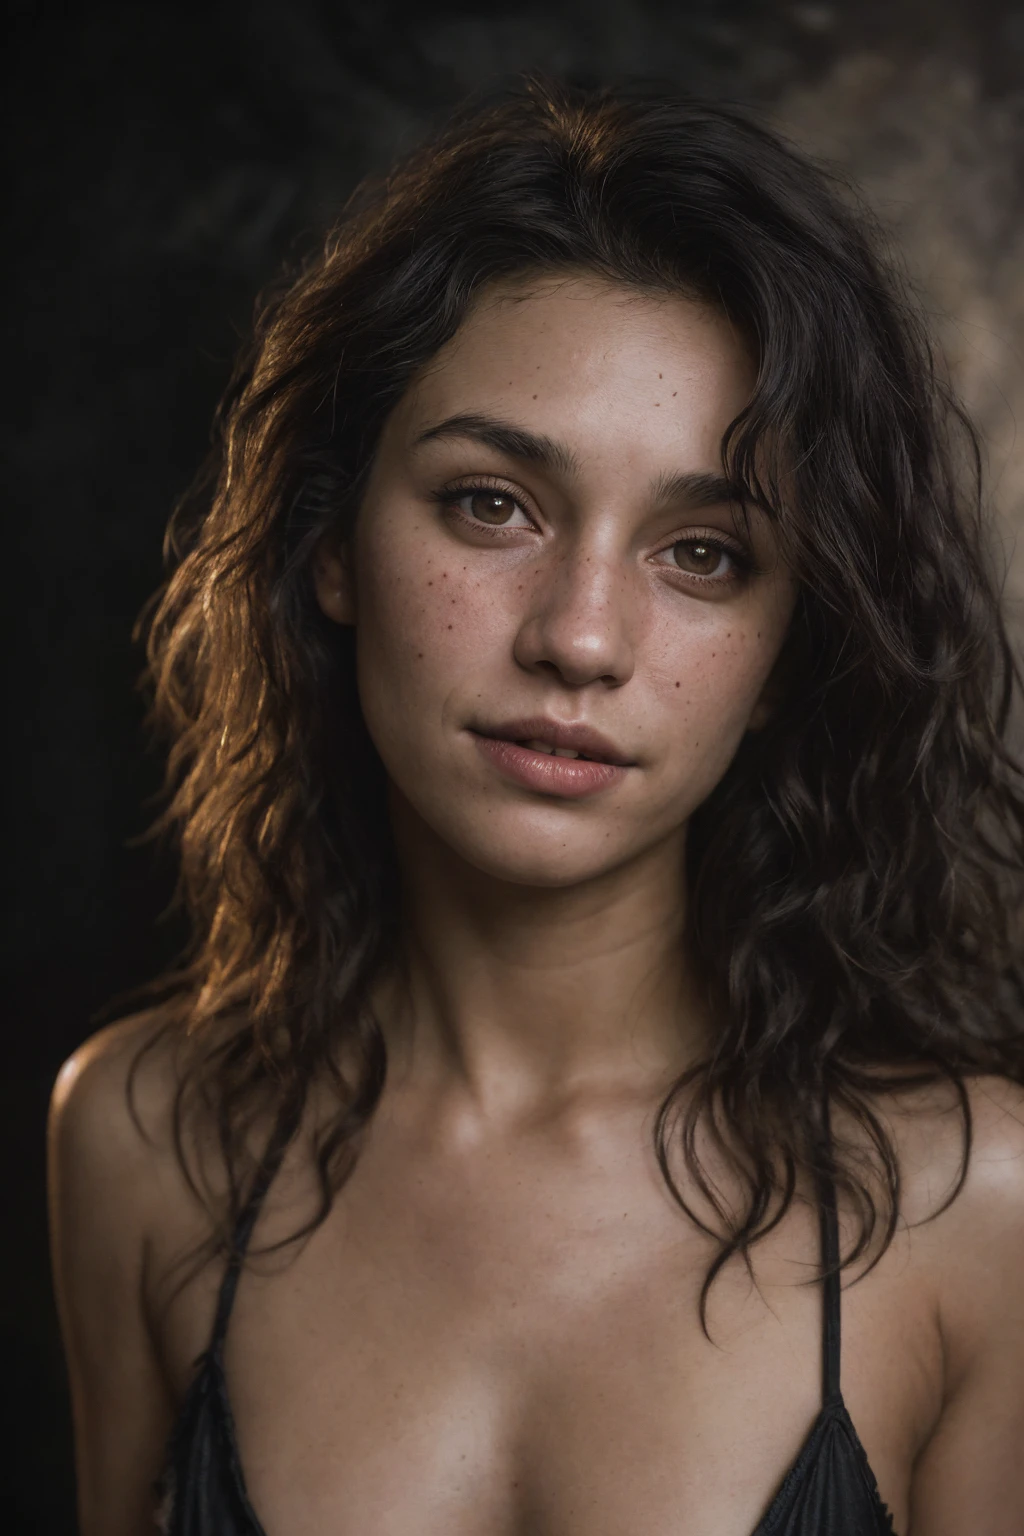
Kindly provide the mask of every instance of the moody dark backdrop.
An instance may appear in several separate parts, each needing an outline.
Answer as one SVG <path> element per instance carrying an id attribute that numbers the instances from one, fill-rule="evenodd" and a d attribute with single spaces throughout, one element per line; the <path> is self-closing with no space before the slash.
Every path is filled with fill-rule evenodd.
<path id="1" fill-rule="evenodd" d="M 267 0 L 136 1 L 51 12 L 33 5 L 9 5 L 5 142 L 10 167 L 2 433 L 7 481 L 4 515 L 7 866 L 11 901 L 3 929 L 5 1026 L 0 1097 L 0 1186 L 4 1193 L 0 1375 L 9 1425 L 1 1438 L 0 1531 L 59 1536 L 74 1529 L 66 1395 L 47 1272 L 42 1137 L 47 1096 L 60 1061 L 92 1030 L 101 1004 L 160 969 L 180 937 L 161 916 L 173 877 L 150 850 L 130 845 L 146 825 L 160 761 L 145 749 L 131 624 L 160 577 L 162 525 L 202 458 L 211 413 L 260 285 L 317 237 L 358 178 L 413 142 L 466 91 L 533 68 L 589 82 L 617 73 L 653 74 L 764 107 L 799 141 L 853 171 L 901 243 L 960 386 L 988 438 L 1003 531 L 1012 546 L 1024 473 L 1013 430 L 1024 396 L 1020 89 L 1024 83 L 1024 6 L 985 0 L 858 0 L 856 6 L 748 0 Z M 1016 606 L 1023 584 L 1012 562 L 1007 601 Z"/>

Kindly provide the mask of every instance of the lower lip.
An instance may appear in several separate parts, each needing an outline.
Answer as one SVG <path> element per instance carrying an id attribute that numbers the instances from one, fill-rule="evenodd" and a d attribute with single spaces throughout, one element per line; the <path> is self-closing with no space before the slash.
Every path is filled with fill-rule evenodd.
<path id="1" fill-rule="evenodd" d="M 508 778 L 526 788 L 542 793 L 563 798 L 583 798 L 620 782 L 628 771 L 625 767 L 591 760 L 567 758 L 541 752 L 515 742 L 473 734 L 479 751 Z"/>

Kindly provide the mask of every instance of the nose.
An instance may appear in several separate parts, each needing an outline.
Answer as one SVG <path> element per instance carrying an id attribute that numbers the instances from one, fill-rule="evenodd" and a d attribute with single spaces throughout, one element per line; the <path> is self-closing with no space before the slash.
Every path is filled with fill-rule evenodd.
<path id="1" fill-rule="evenodd" d="M 527 670 L 553 673 L 568 687 L 579 688 L 598 682 L 617 688 L 629 680 L 635 667 L 630 618 L 631 580 L 621 560 L 592 546 L 565 551 L 553 558 L 549 567 L 534 567 L 532 601 L 515 638 L 514 659 Z"/>

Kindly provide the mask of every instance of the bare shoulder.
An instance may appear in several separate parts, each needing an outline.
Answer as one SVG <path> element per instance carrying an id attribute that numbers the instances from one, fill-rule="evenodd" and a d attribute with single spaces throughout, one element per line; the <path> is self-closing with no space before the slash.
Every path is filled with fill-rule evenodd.
<path id="1" fill-rule="evenodd" d="M 157 1013 L 146 1013 L 108 1027 L 85 1042 L 62 1067 L 53 1090 L 49 1127 L 49 1195 L 54 1286 L 68 1365 L 75 1429 L 80 1527 L 85 1536 L 128 1536 L 152 1525 L 152 1484 L 158 1473 L 174 1410 L 165 1360 L 153 1333 L 150 1280 L 170 1237 L 178 1241 L 197 1221 L 175 1153 L 172 1125 L 177 1079 L 174 1044 Z"/>
<path id="2" fill-rule="evenodd" d="M 869 1106 L 892 1145 L 899 1169 L 901 1188 L 901 1215 L 912 1226 L 949 1201 L 960 1185 L 954 1204 L 960 1205 L 964 1194 L 978 1200 L 994 1183 L 1024 1179 L 1024 1086 L 1002 1077 L 977 1075 L 963 1079 L 962 1088 L 945 1079 L 923 1086 L 880 1092 L 869 1099 Z M 842 1141 L 862 1155 L 870 1150 L 863 1126 L 841 1111 L 838 1121 Z"/>
<path id="3" fill-rule="evenodd" d="M 189 1182 L 174 1135 L 174 1109 L 181 1079 L 178 1036 L 155 1010 L 111 1024 L 84 1042 L 61 1067 L 52 1092 L 48 1132 L 48 1155 L 51 1225 L 55 1260 L 79 1261 L 97 1251 L 107 1255 L 106 1265 L 149 1282 L 166 1270 L 176 1252 L 208 1237 L 210 1229 L 209 1207 Z"/>
<path id="4" fill-rule="evenodd" d="M 955 1271 L 984 1266 L 996 1278 L 1003 1274 L 1017 1289 L 1024 1260 L 1024 1087 L 1007 1080 L 988 1076 L 972 1080 L 968 1086 L 971 1128 L 969 1155 L 963 1189 L 948 1211 L 947 1235 L 953 1244 L 949 1255 Z"/>
<path id="5" fill-rule="evenodd" d="M 969 1177 L 978 1198 L 1004 1200 L 1024 1218 L 1024 1086 L 997 1076 L 974 1079 L 968 1088 L 972 1119 L 972 1157 Z"/>
<path id="6" fill-rule="evenodd" d="M 53 1112 L 61 1121 L 68 1119 L 75 1127 L 88 1122 L 98 1112 L 105 1114 L 117 1109 L 118 1101 L 124 1099 L 137 1066 L 149 1061 L 151 1067 L 141 1075 L 151 1099 L 155 1088 L 158 1098 L 161 1078 L 166 1090 L 170 1087 L 170 1053 L 163 1041 L 164 1031 L 163 1020 L 156 1009 L 127 1017 L 100 1030 L 85 1040 L 63 1064 L 56 1079 L 51 1106 Z"/>
<path id="7" fill-rule="evenodd" d="M 907 1220 L 916 1225 L 949 1201 L 949 1213 L 957 1212 L 956 1222 L 996 1222 L 1002 1231 L 1016 1213 L 1024 1219 L 1024 1087 L 1010 1080 L 992 1076 L 978 1076 L 965 1080 L 963 1098 L 950 1084 L 888 1100 L 886 1114 L 898 1151 Z M 949 1200 L 962 1180 L 962 1187 L 954 1200 Z"/>
<path id="8" fill-rule="evenodd" d="M 892 1105 L 889 1117 L 902 1173 L 901 1214 L 913 1248 L 934 1281 L 949 1361 L 966 1369 L 1000 1334 L 1005 1340 L 1011 1314 L 1019 1313 L 1024 1295 L 1019 1278 L 1024 1268 L 1024 1087 L 1008 1079 L 978 1076 L 965 1082 L 967 1116 L 957 1093 L 947 1087 L 904 1098 Z"/>
<path id="9" fill-rule="evenodd" d="M 941 1339 L 942 1393 L 937 1421 L 915 1464 L 911 1501 L 913 1529 L 929 1536 L 982 1528 L 994 1536 L 1019 1532 L 1024 1518 L 1024 1465 L 1019 1454 L 1024 1438 L 1024 1259 L 1024 1087 L 996 1077 L 976 1077 L 965 1084 L 970 1136 L 965 1144 L 963 1106 L 947 1091 L 923 1094 L 916 1105 L 902 1104 L 892 1114 L 905 1192 L 901 1207 L 912 1265 L 914 1306 L 932 1296 Z"/>
<path id="10" fill-rule="evenodd" d="M 133 1205 L 145 1194 L 147 1184 L 160 1178 L 173 1147 L 172 1119 L 177 1080 L 173 1049 L 157 1013 L 147 1011 L 106 1027 L 85 1041 L 60 1068 L 51 1097 L 49 1132 L 51 1167 L 54 1172 L 91 1185 L 94 1193 L 116 1194 Z"/>

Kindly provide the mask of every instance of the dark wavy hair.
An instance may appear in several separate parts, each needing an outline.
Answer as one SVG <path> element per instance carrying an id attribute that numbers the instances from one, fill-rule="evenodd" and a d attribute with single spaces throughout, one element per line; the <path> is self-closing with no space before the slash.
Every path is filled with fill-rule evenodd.
<path id="1" fill-rule="evenodd" d="M 745 335 L 757 366 L 755 392 L 722 441 L 723 467 L 770 516 L 801 590 L 781 663 L 786 686 L 770 725 L 746 738 L 721 782 L 691 818 L 687 857 L 693 949 L 718 1021 L 713 1052 L 676 1082 L 655 1123 L 658 1160 L 679 1205 L 718 1240 L 700 1303 L 718 1270 L 778 1224 L 806 1176 L 834 1179 L 860 1224 L 844 1263 L 875 1262 L 893 1236 L 900 1203 L 900 1167 L 878 1096 L 899 1087 L 952 1084 L 963 1118 L 961 1188 L 971 1150 L 969 1076 L 987 1072 L 1024 1080 L 1018 940 L 1024 834 L 1021 772 L 1006 735 L 1019 674 L 999 610 L 1000 578 L 985 540 L 978 441 L 935 360 L 905 281 L 850 189 L 741 109 L 643 88 L 581 91 L 534 80 L 462 109 L 433 140 L 353 197 L 322 252 L 260 300 L 253 337 L 219 410 L 212 459 L 167 535 L 173 573 L 144 618 L 156 721 L 171 738 L 168 800 L 159 824 L 180 839 L 181 889 L 194 937 L 159 1006 L 180 1051 L 175 1120 L 178 1153 L 193 1179 L 185 1127 L 196 1113 L 215 1128 L 228 1179 L 214 1243 L 227 1243 L 260 1166 L 253 1132 L 273 1126 L 263 1173 L 293 1136 L 315 1082 L 332 1085 L 334 1112 L 315 1139 L 322 1219 L 353 1164 L 386 1078 L 386 1049 L 371 1003 L 376 984 L 400 953 L 396 874 L 381 765 L 365 732 L 355 686 L 353 636 L 326 621 L 314 600 L 310 559 L 324 531 L 350 529 L 383 423 L 415 375 L 454 334 L 484 286 L 517 274 L 571 270 L 713 303 Z M 703 1126 L 739 1180 L 741 1206 L 725 1202 L 701 1157 Z M 827 1136 L 827 1105 L 843 1110 L 844 1135 Z"/>

